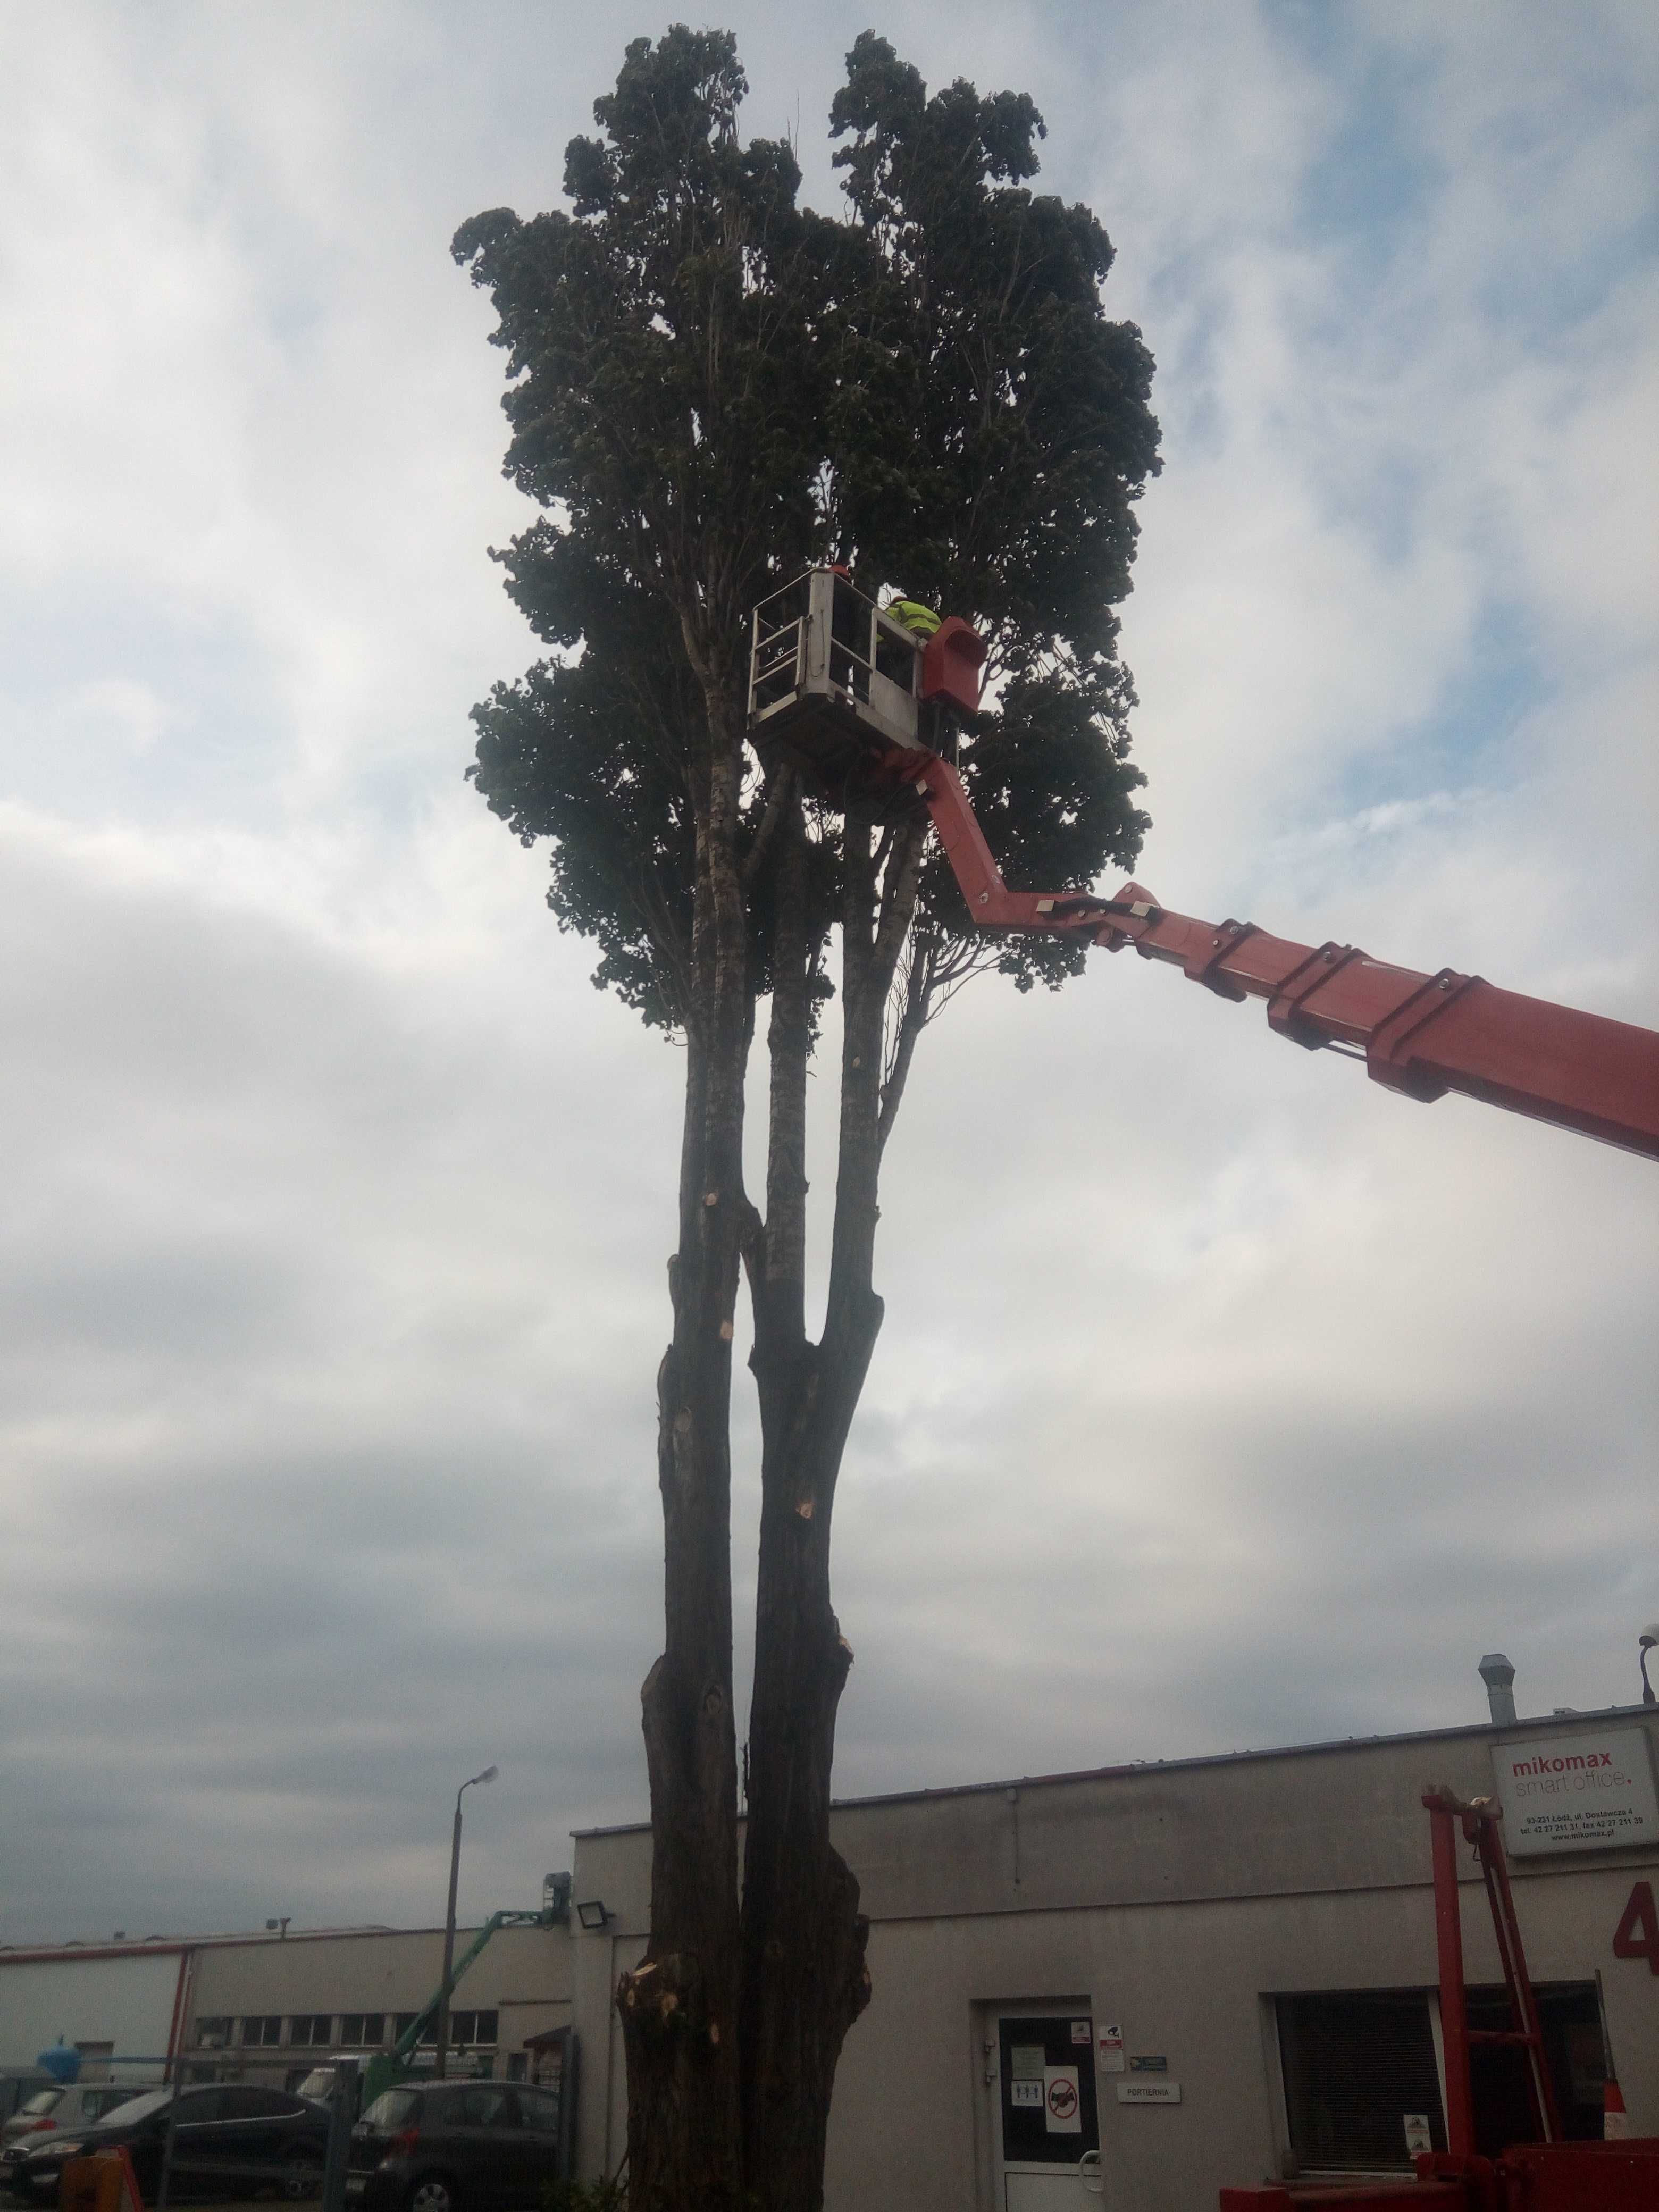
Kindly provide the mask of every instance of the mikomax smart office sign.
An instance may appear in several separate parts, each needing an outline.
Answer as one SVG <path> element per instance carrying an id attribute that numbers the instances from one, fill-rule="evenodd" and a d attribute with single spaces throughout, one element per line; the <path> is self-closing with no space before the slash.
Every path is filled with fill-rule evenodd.
<path id="1" fill-rule="evenodd" d="M 1545 1738 L 1494 1744 L 1492 1753 L 1498 1796 L 1504 1813 L 1504 1844 L 1510 1856 L 1659 1843 L 1659 1814 L 1648 1734 L 1643 1728 L 1625 1727 L 1551 1735 Z"/>

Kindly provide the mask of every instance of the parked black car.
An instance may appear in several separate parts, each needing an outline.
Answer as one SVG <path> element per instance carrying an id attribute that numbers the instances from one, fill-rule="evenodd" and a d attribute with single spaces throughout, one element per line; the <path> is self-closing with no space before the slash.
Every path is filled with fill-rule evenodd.
<path id="1" fill-rule="evenodd" d="M 562 2177 L 559 2094 L 527 2085 L 474 2081 L 404 2086 L 383 2092 L 354 2127 L 349 2147 L 346 2201 L 353 2212 L 490 2212 L 539 2206 L 544 2185 Z"/>
<path id="2" fill-rule="evenodd" d="M 99 2124 L 54 2137 L 6 2170 L 12 2191 L 36 2205 L 56 2201 L 63 2164 L 69 2157 L 125 2146 L 146 2203 L 155 2203 L 165 2149 L 170 2106 L 178 2100 L 168 2191 L 169 2198 L 230 2198 L 273 2190 L 293 2199 L 314 2195 L 320 2186 L 329 2128 L 327 2111 L 290 2094 L 250 2084 L 232 2083 L 191 2087 L 155 2089 L 123 2104 Z"/>

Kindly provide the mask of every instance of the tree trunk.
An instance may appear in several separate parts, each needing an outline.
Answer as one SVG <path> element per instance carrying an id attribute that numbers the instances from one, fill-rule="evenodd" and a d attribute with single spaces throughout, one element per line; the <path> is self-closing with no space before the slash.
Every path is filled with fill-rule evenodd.
<path id="1" fill-rule="evenodd" d="M 921 840 L 901 830 L 878 902 L 867 827 L 849 822 L 843 944 L 843 1035 L 839 1156 L 830 1290 L 823 1340 L 805 1342 L 786 1238 L 770 1237 L 783 1190 L 769 1187 L 767 1260 L 778 1263 L 756 1287 L 756 1360 L 763 1427 L 763 1495 L 743 1908 L 743 2105 L 746 2175 L 756 2202 L 771 2212 L 818 2212 L 834 2075 L 845 2034 L 870 1999 L 866 1934 L 856 1880 L 829 1841 L 836 1712 L 853 1656 L 831 1606 L 829 1567 L 834 1496 L 843 1450 L 882 1320 L 882 1303 L 871 1287 L 879 1162 L 883 1016 L 898 951 L 914 908 Z M 773 1041 L 773 1155 L 788 1153 L 797 1083 L 804 1116 L 805 1022 L 787 1006 L 787 900 L 781 899 Z"/>
<path id="2" fill-rule="evenodd" d="M 698 843 L 693 936 L 694 1011 L 688 1024 L 687 1091 L 682 1152 L 678 1249 L 670 1267 L 675 1328 L 659 1373 L 659 1476 L 665 1519 L 665 1644 L 641 1691 L 653 1827 L 651 1936 L 646 1958 L 617 1989 L 628 2073 L 629 2202 L 633 2212 L 735 2212 L 743 2203 L 738 2084 L 739 1941 L 737 1888 L 735 1732 L 732 1696 L 729 1431 L 732 1322 L 747 1204 L 742 1184 L 743 1087 L 750 1019 L 743 897 L 735 860 L 741 722 L 727 701 L 725 714 L 712 716 L 707 781 L 695 794 Z"/>

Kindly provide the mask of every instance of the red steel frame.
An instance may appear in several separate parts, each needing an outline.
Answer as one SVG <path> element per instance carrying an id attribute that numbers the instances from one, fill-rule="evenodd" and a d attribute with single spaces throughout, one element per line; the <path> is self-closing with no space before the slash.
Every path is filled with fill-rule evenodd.
<path id="1" fill-rule="evenodd" d="M 1372 1079 L 1425 1103 L 1453 1091 L 1659 1160 L 1659 1032 L 1522 995 L 1448 969 L 1431 975 L 1377 961 L 1351 945 L 1308 945 L 1273 937 L 1247 921 L 1210 922 L 1164 910 L 1144 888 L 1130 881 L 1114 897 L 1010 891 L 991 854 L 957 770 L 937 755 L 893 749 L 882 766 L 924 798 L 971 915 L 983 926 L 1079 936 L 1113 951 L 1132 945 L 1142 957 L 1179 965 L 1188 978 L 1226 999 L 1265 998 L 1269 1024 L 1279 1034 L 1313 1050 L 1329 1046 L 1364 1057 Z"/>
<path id="2" fill-rule="evenodd" d="M 1447 1790 L 1430 1790 L 1421 1800 L 1431 1818 L 1437 1944 L 1445 2079 L 1448 2152 L 1454 2160 L 1475 2156 L 1470 2051 L 1474 2043 L 1518 2047 L 1526 2059 L 1528 2092 L 1540 2142 L 1552 2144 L 1562 2140 L 1559 2118 L 1543 2043 L 1541 2024 L 1528 1969 L 1502 1843 L 1499 1811 L 1486 1799 L 1463 1803 Z M 1468 2027 L 1455 1837 L 1459 1827 L 1480 1861 L 1514 2025 L 1507 2030 L 1473 2030 Z"/>

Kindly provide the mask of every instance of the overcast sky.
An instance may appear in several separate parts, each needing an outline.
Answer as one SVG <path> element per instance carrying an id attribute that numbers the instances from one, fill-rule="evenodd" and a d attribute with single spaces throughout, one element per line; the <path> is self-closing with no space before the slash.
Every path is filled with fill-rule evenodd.
<path id="1" fill-rule="evenodd" d="M 563 149 L 654 15 L 612 3 L 10 5 L 0 9 L 0 1940 L 441 1917 L 453 1790 L 490 1759 L 502 1778 L 471 1796 L 462 1912 L 534 1903 L 572 1828 L 644 1814 L 636 1691 L 660 1635 L 652 1378 L 666 1331 L 680 1058 L 590 987 L 591 956 L 545 915 L 546 853 L 522 851 L 465 785 L 469 705 L 537 654 L 487 556 L 534 512 L 501 481 L 501 358 L 447 240 L 477 210 L 556 204 Z M 1523 1712 L 1632 1698 L 1638 1628 L 1659 1613 L 1653 1320 L 1659 1181 L 1650 1164 L 1459 1101 L 1413 1107 L 1158 967 L 1108 956 L 1055 998 L 978 981 L 924 1043 L 889 1159 L 878 1279 L 889 1310 L 837 1504 L 836 1601 L 857 1660 L 842 1710 L 837 1788 L 848 1795 L 1478 1720 L 1481 1653 L 1508 1650 Z M 1165 444 L 1123 627 L 1153 826 L 1138 874 L 1166 902 L 1659 1023 L 1655 787 L 1657 17 L 1641 0 L 1264 4 L 1242 0 L 889 0 L 878 25 L 927 76 L 1031 91 L 1048 125 L 1040 187 L 1093 205 L 1119 249 L 1108 301 L 1152 345 Z M 823 122 L 860 9 L 728 7 L 750 75 L 747 130 L 798 133 L 812 203 L 833 204 Z M 745 1598 L 754 1540 L 753 1420 L 744 1405 L 735 1553 Z"/>

